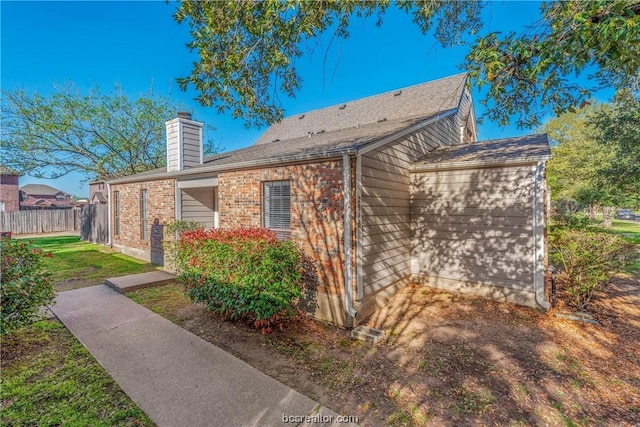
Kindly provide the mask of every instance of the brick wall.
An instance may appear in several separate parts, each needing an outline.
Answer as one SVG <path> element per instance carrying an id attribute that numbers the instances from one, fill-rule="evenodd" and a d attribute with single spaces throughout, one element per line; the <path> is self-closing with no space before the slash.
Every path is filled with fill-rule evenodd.
<path id="1" fill-rule="evenodd" d="M 291 180 L 291 236 L 315 262 L 319 285 L 317 291 L 332 295 L 342 295 L 344 291 L 343 200 L 343 170 L 341 161 L 326 161 L 326 162 L 220 173 L 218 178 L 220 227 L 224 228 L 247 227 L 262 227 L 262 183 L 266 181 Z"/>
<path id="2" fill-rule="evenodd" d="M 114 235 L 112 240 L 114 247 L 124 252 L 142 259 L 149 260 L 158 264 L 163 264 L 164 258 L 164 253 L 162 249 L 162 242 L 164 235 L 164 225 L 174 222 L 175 216 L 175 180 L 171 179 L 135 183 L 112 185 L 110 198 L 115 191 L 119 191 L 120 219 L 120 231 L 118 235 Z M 146 241 L 141 239 L 141 189 L 147 189 L 147 221 L 146 225 L 148 237 Z M 112 208 L 112 229 L 115 233 L 115 213 Z"/>
<path id="3" fill-rule="evenodd" d="M 0 175 L 0 201 L 4 203 L 4 211 L 14 211 L 19 210 L 19 176 L 15 175 Z"/>

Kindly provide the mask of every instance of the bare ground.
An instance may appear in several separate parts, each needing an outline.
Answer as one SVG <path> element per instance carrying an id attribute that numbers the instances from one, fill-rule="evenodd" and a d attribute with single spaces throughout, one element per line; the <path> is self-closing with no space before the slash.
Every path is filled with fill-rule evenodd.
<path id="1" fill-rule="evenodd" d="M 640 280 L 626 276 L 616 278 L 608 290 L 608 299 L 602 295 L 592 303 L 591 312 L 600 324 L 594 325 L 557 318 L 553 314 L 503 303 L 411 285 L 394 297 L 390 305 L 371 316 L 367 325 L 388 331 L 386 342 L 373 346 L 349 339 L 349 331 L 304 318 L 284 331 L 265 336 L 245 325 L 229 322 L 207 312 L 202 306 L 189 304 L 178 285 L 133 293 L 133 298 L 194 333 L 226 350 L 297 390 L 342 413 L 358 416 L 362 425 L 640 425 Z"/>

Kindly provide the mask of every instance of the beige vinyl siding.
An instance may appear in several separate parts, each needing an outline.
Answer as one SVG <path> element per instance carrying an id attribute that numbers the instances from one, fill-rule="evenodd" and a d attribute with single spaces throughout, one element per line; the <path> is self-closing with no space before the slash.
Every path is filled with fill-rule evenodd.
<path id="1" fill-rule="evenodd" d="M 411 214 L 413 233 L 411 241 L 412 253 L 411 273 L 417 276 L 440 278 L 462 282 L 483 284 L 505 289 L 533 291 L 534 248 L 532 215 L 533 203 L 533 171 L 531 165 L 510 167 L 413 173 L 411 179 Z"/>
<path id="2" fill-rule="evenodd" d="M 201 164 L 201 157 L 200 136 L 201 128 L 192 124 L 186 122 L 182 123 L 183 143 L 183 167 L 186 168 L 199 165 Z"/>
<path id="3" fill-rule="evenodd" d="M 181 190 L 181 219 L 187 221 L 195 221 L 204 224 L 206 228 L 214 228 L 214 213 L 215 209 L 214 188 L 192 188 Z"/>
<path id="4" fill-rule="evenodd" d="M 411 273 L 411 263 L 410 178 L 409 165 L 414 162 L 436 147 L 459 143 L 458 115 L 452 115 L 408 136 L 371 151 L 362 155 L 361 164 L 360 209 L 360 267 L 358 276 L 360 293 L 358 298 L 364 298 L 401 280 L 409 278 Z"/>

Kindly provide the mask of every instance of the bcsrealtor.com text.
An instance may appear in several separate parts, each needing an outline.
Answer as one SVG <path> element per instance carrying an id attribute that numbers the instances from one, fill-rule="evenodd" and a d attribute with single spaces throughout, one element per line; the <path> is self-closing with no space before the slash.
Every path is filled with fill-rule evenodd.
<path id="1" fill-rule="evenodd" d="M 301 423 L 324 424 L 330 424 L 337 423 L 342 424 L 353 423 L 358 424 L 358 417 L 356 416 L 330 415 L 317 413 L 312 415 L 294 415 L 282 414 L 282 422 L 286 424 L 288 423 L 297 424 Z"/>

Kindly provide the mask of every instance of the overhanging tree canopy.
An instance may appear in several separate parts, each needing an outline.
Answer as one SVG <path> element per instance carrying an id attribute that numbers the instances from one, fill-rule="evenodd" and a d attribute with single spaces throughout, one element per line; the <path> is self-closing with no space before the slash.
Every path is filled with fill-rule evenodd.
<path id="1" fill-rule="evenodd" d="M 466 1 L 397 1 L 363 2 L 351 0 L 332 2 L 285 0 L 210 2 L 183 0 L 175 14 L 175 19 L 190 26 L 192 40 L 187 47 L 198 52 L 200 58 L 189 76 L 177 80 L 181 88 L 194 87 L 199 94 L 197 99 L 202 105 L 216 107 L 219 111 L 230 110 L 234 117 L 243 117 L 248 127 L 271 123 L 283 116 L 277 93 L 293 96 L 302 83 L 295 67 L 295 60 L 303 55 L 300 44 L 331 30 L 335 37 L 347 38 L 350 18 L 375 16 L 379 25 L 385 12 L 391 7 L 397 7 L 409 13 L 424 34 L 431 30 L 444 47 L 463 42 L 465 35 L 481 31 L 481 11 L 485 3 Z M 470 50 L 463 65 L 479 87 L 488 86 L 487 96 L 480 102 L 488 107 L 488 117 L 505 125 L 514 119 L 519 127 L 531 127 L 539 124 L 543 116 L 550 112 L 559 113 L 578 105 L 600 87 L 637 87 L 640 68 L 640 2 L 624 0 L 602 1 L 542 2 L 540 18 L 534 26 L 517 33 L 482 35 L 469 45 Z M 575 76 L 589 72 L 595 87 L 580 85 Z"/>

